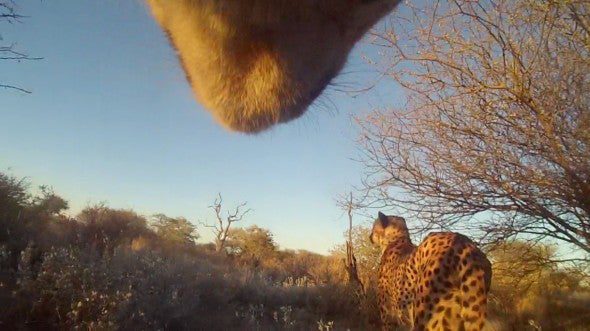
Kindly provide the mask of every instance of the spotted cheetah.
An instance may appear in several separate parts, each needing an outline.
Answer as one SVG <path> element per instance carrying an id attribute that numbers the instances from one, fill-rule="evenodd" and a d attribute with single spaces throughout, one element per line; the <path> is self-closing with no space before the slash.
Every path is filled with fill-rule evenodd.
<path id="1" fill-rule="evenodd" d="M 438 232 L 429 234 L 419 246 L 412 244 L 404 217 L 387 216 L 380 212 L 374 224 L 370 238 L 372 243 L 379 245 L 382 251 L 379 273 L 378 292 L 382 330 L 388 330 L 405 326 L 413 330 L 461 330 L 470 331 L 483 329 L 486 318 L 487 295 L 491 282 L 491 263 L 470 239 L 461 234 L 449 232 Z"/>

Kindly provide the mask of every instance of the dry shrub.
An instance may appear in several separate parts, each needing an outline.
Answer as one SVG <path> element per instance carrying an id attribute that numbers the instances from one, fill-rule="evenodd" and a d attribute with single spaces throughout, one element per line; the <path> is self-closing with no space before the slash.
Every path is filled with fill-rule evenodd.
<path id="1" fill-rule="evenodd" d="M 342 284 L 318 284 L 307 278 L 302 278 L 275 282 L 263 272 L 243 267 L 218 254 L 206 251 L 183 253 L 171 256 L 155 250 L 135 251 L 124 246 L 115 249 L 113 255 L 98 256 L 93 250 L 73 247 L 51 249 L 38 255 L 38 249 L 30 244 L 21 255 L 11 307 L 1 315 L 2 325 L 15 329 L 26 328 L 33 325 L 47 329 L 93 328 L 106 329 L 120 328 L 125 329 L 240 329 L 246 328 L 277 329 L 315 329 L 319 320 L 333 322 L 337 328 L 354 328 L 358 322 L 351 318 L 357 315 L 357 309 L 347 288 Z"/>
<path id="2" fill-rule="evenodd" d="M 590 325 L 590 316 L 587 311 L 590 306 L 590 290 L 584 280 L 585 275 L 572 268 L 566 268 L 560 264 L 553 262 L 556 258 L 556 249 L 552 246 L 516 241 L 497 246 L 489 254 L 493 262 L 493 270 L 492 293 L 490 304 L 491 315 L 496 319 L 502 321 L 506 329 L 525 330 L 535 330 L 535 326 L 547 330 L 583 330 L 586 325 Z"/>
<path id="3" fill-rule="evenodd" d="M 48 213 L 45 206 L 55 211 L 55 197 L 49 193 L 42 199 L 30 199 L 19 181 L 0 176 L 0 250 L 0 328 L 9 330 L 38 329 L 54 330 L 71 329 L 278 330 L 283 329 L 306 330 L 360 330 L 375 329 L 378 324 L 378 309 L 376 295 L 376 269 L 379 255 L 366 242 L 368 229 L 360 227 L 354 230 L 354 243 L 366 294 L 359 303 L 353 288 L 348 286 L 342 251 L 337 248 L 329 257 L 305 251 L 280 251 L 272 242 L 270 233 L 256 229 L 236 242 L 227 242 L 236 254 L 227 255 L 216 251 L 215 244 L 199 245 L 185 241 L 175 242 L 162 237 L 146 226 L 145 219 L 131 211 L 114 210 L 101 206 L 88 209 L 83 222 L 65 217 L 58 213 Z M 546 330 L 582 330 L 589 324 L 590 294 L 586 270 L 570 270 L 548 263 L 556 251 L 550 247 L 532 246 L 518 242 L 505 245 L 489 255 L 494 262 L 494 277 L 490 308 L 492 315 L 490 330 L 533 330 L 530 321 Z"/>

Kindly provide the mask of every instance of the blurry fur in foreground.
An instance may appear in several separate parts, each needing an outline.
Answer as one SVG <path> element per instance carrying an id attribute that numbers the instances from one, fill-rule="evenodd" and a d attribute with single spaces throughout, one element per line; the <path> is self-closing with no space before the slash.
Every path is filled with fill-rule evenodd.
<path id="1" fill-rule="evenodd" d="M 232 130 L 252 133 L 264 130 L 276 124 L 290 121 L 302 115 L 343 67 L 351 50 L 356 43 L 377 21 L 388 13 L 398 4 L 400 0 L 301 0 L 297 1 L 283 0 L 148 0 L 152 13 L 176 49 L 188 80 L 197 98 L 213 115 L 218 122 Z"/>

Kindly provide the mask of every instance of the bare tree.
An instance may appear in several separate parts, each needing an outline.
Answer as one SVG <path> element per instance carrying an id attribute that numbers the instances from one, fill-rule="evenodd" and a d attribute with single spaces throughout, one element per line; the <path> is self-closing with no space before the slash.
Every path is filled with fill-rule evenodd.
<path id="1" fill-rule="evenodd" d="M 15 43 L 4 44 L 3 41 L 2 35 L 0 35 L 0 60 L 20 61 L 29 60 L 38 60 L 42 58 L 32 57 L 17 49 Z M 17 7 L 13 0 L 0 0 L 0 23 L 6 23 L 10 24 L 19 23 L 24 16 L 18 13 L 16 9 Z M 11 84 L 0 83 L 0 88 L 15 90 L 25 93 L 32 93 L 28 90 Z"/>
<path id="2" fill-rule="evenodd" d="M 244 202 L 235 207 L 233 213 L 228 211 L 225 217 L 222 214 L 222 204 L 223 200 L 221 194 L 218 194 L 213 204 L 208 207 L 214 210 L 216 220 L 214 224 L 210 224 L 199 222 L 206 227 L 211 228 L 215 236 L 215 243 L 216 251 L 220 252 L 224 249 L 231 225 L 242 220 L 246 214 L 250 212 L 251 208 L 244 209 L 248 202 Z"/>
<path id="3" fill-rule="evenodd" d="M 348 276 L 348 283 L 352 288 L 354 290 L 355 298 L 360 306 L 364 306 L 366 302 L 366 285 L 361 279 L 358 265 L 354 250 L 355 250 L 354 244 L 355 240 L 353 232 L 353 216 L 356 211 L 365 207 L 363 198 L 359 199 L 355 199 L 352 192 L 347 193 L 349 194 L 342 195 L 337 198 L 336 202 L 339 207 L 345 211 L 348 217 L 348 224 L 347 239 L 345 244 L 346 256 L 343 260 L 344 266 Z M 358 245 L 358 240 L 355 241 Z M 367 284 L 369 281 L 367 278 Z"/>
<path id="4" fill-rule="evenodd" d="M 478 234 L 481 240 L 494 242 L 521 236 L 529 240 L 553 239 L 571 244 L 587 257 L 590 251 L 590 92 L 590 3 L 586 1 L 490 0 L 478 1 L 455 0 L 447 2 L 436 1 L 407 6 L 399 25 L 395 19 L 384 30 L 373 34 L 374 42 L 383 47 L 383 71 L 406 89 L 408 102 L 400 109 L 377 111 L 359 121 L 363 132 L 360 142 L 367 171 L 363 185 L 377 205 L 400 208 L 416 220 L 420 229 L 451 228 Z"/>
<path id="5" fill-rule="evenodd" d="M 363 291 L 364 287 L 362 282 L 359 277 L 356 258 L 354 254 L 353 237 L 352 233 L 353 229 L 353 211 L 361 206 L 353 198 L 353 194 L 351 191 L 347 196 L 343 196 L 338 199 L 337 203 L 347 214 L 349 223 L 348 232 L 348 238 L 346 242 L 346 259 L 343 261 L 348 275 L 348 282 L 359 287 L 361 293 Z"/>

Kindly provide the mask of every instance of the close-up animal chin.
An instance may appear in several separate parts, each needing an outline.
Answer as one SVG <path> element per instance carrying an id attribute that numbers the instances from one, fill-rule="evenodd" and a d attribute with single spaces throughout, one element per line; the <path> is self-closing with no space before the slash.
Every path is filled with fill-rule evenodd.
<path id="1" fill-rule="evenodd" d="M 377 21 L 390 12 L 401 0 L 162 0 L 146 0 L 153 15 L 170 39 L 196 97 L 220 124 L 231 130 L 249 133 L 260 132 L 276 124 L 290 121 L 301 116 L 343 67 L 353 46 Z"/>

